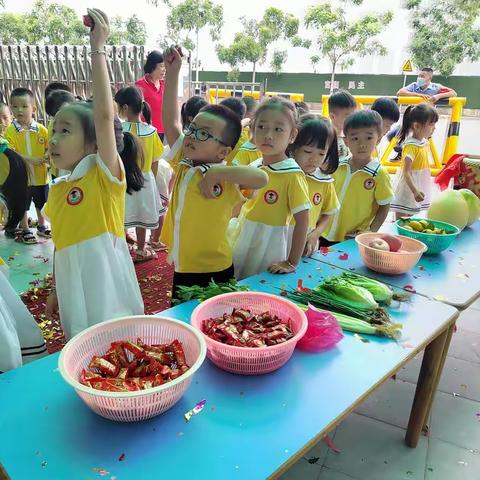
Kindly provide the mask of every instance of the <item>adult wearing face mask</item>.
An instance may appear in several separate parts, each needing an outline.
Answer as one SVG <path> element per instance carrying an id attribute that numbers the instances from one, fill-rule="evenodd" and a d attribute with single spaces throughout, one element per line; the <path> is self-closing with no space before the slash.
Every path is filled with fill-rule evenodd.
<path id="1" fill-rule="evenodd" d="M 434 104 L 440 100 L 449 98 L 457 95 L 455 90 L 437 83 L 432 83 L 433 73 L 433 69 L 426 67 L 421 69 L 420 68 L 416 81 L 398 90 L 396 96 L 416 96 L 424 98 L 427 101 Z M 389 141 L 400 131 L 401 124 L 397 124 L 387 133 L 387 138 Z M 393 161 L 397 161 L 401 159 L 401 155 L 402 149 L 401 145 L 397 145 L 394 149 L 397 154 Z"/>
<path id="2" fill-rule="evenodd" d="M 432 103 L 436 103 L 440 100 L 455 96 L 457 95 L 455 91 L 438 83 L 432 83 L 433 71 L 431 68 L 422 68 L 419 72 L 416 82 L 414 82 L 398 90 L 397 96 L 420 96 Z"/>

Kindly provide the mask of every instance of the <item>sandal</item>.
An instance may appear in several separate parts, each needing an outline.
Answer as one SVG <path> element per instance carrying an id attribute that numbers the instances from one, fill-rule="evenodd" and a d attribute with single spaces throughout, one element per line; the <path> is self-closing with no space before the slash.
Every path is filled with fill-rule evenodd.
<path id="1" fill-rule="evenodd" d="M 22 230 L 19 240 L 20 241 L 28 245 L 37 244 L 37 240 L 36 238 L 31 231 L 27 229 L 28 230 Z"/>
<path id="2" fill-rule="evenodd" d="M 22 234 L 22 230 L 17 228 L 13 229 L 5 229 L 4 234 L 5 232 L 5 237 L 9 239 L 15 239 L 20 235 Z"/>
<path id="3" fill-rule="evenodd" d="M 167 250 L 167 246 L 161 242 L 160 241 L 156 242 L 151 240 L 150 239 L 149 244 L 151 248 L 154 252 L 166 251 Z"/>
<path id="4" fill-rule="evenodd" d="M 134 264 L 135 263 L 139 263 L 154 259 L 158 258 L 157 257 L 156 253 L 148 249 L 143 249 L 145 250 L 137 250 L 133 259 Z"/>
<path id="5" fill-rule="evenodd" d="M 130 234 L 126 233 L 125 238 L 126 236 L 126 242 L 131 245 L 137 244 L 135 243 L 137 242 L 136 238 L 132 237 Z"/>
<path id="6" fill-rule="evenodd" d="M 37 235 L 45 238 L 50 239 L 51 237 L 51 230 L 45 225 L 39 225 L 37 228 Z"/>

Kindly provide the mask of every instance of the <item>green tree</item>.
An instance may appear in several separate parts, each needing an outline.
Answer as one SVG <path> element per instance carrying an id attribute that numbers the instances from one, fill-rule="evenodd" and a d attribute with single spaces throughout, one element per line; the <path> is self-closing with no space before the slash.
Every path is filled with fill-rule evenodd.
<path id="1" fill-rule="evenodd" d="M 210 27 L 209 33 L 212 41 L 218 41 L 223 23 L 223 7 L 214 3 L 210 0 L 185 0 L 172 8 L 166 20 L 167 28 L 167 34 L 159 38 L 159 45 L 163 48 L 172 44 L 179 44 L 191 51 L 196 50 L 196 59 L 195 63 L 196 77 L 196 81 L 198 81 L 199 69 L 199 32 L 206 27 Z"/>
<path id="2" fill-rule="evenodd" d="M 456 66 L 464 60 L 475 61 L 480 58 L 480 30 L 477 25 L 480 17 L 480 0 L 407 0 L 406 7 L 412 11 L 411 23 L 413 30 L 413 36 L 409 47 L 414 63 L 422 67 L 430 67 L 447 76 L 452 74 Z"/>
<path id="3" fill-rule="evenodd" d="M 119 16 L 112 17 L 110 21 L 110 26 L 111 30 L 109 38 L 107 41 L 109 45 L 123 45 L 127 44 L 144 45 L 146 40 L 146 30 L 145 23 L 139 19 L 139 18 L 136 14 L 126 20 Z"/>
<path id="4" fill-rule="evenodd" d="M 385 55 L 388 51 L 376 38 L 391 21 L 394 14 L 390 11 L 378 14 L 369 14 L 354 20 L 348 21 L 346 15 L 346 4 L 361 5 L 364 0 L 341 0 L 341 7 L 333 8 L 328 2 L 308 7 L 303 21 L 307 29 L 316 30 L 317 34 L 314 45 L 319 52 L 311 56 L 311 62 L 315 68 L 323 57 L 327 57 L 331 65 L 331 92 L 333 89 L 335 74 L 338 68 L 344 69 L 353 65 L 358 57 L 363 57 L 367 55 Z"/>
<path id="5" fill-rule="evenodd" d="M 252 82 L 255 82 L 256 69 L 259 64 L 265 63 L 270 47 L 278 40 L 283 39 L 288 40 L 295 46 L 301 46 L 305 43 L 298 35 L 299 22 L 298 18 L 275 7 L 270 7 L 265 10 L 263 17 L 259 20 L 240 18 L 244 31 L 236 33 L 233 41 L 228 47 L 217 45 L 217 55 L 221 63 L 228 63 L 232 69 L 228 75 L 229 80 L 236 81 L 239 75 L 239 67 L 247 63 L 252 63 Z M 287 51 L 274 50 L 270 65 L 275 73 L 280 73 L 287 58 Z"/>
<path id="6" fill-rule="evenodd" d="M 0 41 L 4 44 L 16 44 L 21 43 L 35 45 L 47 44 L 52 45 L 82 45 L 88 43 L 88 30 L 83 24 L 82 20 L 73 9 L 57 3 L 50 3 L 46 0 L 36 0 L 31 12 L 24 14 L 0 13 Z M 124 20 L 119 17 L 112 18 L 112 35 L 109 40 L 109 44 L 144 44 L 146 37 L 145 24 L 134 14 L 130 19 Z"/>

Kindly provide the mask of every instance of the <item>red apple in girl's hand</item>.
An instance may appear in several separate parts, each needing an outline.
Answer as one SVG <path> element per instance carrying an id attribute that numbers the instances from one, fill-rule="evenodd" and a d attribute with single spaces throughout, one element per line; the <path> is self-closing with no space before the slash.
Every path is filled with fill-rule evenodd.
<path id="1" fill-rule="evenodd" d="M 398 252 L 401 249 L 402 245 L 402 241 L 397 237 L 393 235 L 387 234 L 381 234 L 380 237 L 383 240 L 389 245 L 390 249 L 390 251 L 394 252 Z"/>
<path id="2" fill-rule="evenodd" d="M 94 21 L 92 17 L 89 15 L 84 15 L 83 18 L 83 25 L 90 28 L 92 31 L 94 26 Z"/>
<path id="3" fill-rule="evenodd" d="M 176 44 L 174 48 L 178 51 L 178 52 L 180 56 L 180 57 L 184 57 L 184 56 L 181 46 L 177 45 Z"/>

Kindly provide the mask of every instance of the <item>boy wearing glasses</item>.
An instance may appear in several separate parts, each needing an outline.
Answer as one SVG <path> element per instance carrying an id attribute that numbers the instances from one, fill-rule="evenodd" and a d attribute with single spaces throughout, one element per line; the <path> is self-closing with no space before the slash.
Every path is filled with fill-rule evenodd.
<path id="1" fill-rule="evenodd" d="M 232 208 L 242 200 L 240 189 L 260 189 L 267 183 L 268 177 L 262 170 L 241 166 L 226 166 L 223 161 L 236 144 L 241 134 L 241 122 L 237 115 L 227 107 L 220 105 L 208 105 L 201 109 L 188 127 L 182 132 L 180 113 L 177 102 L 178 82 L 182 61 L 179 53 L 174 47 L 164 54 L 166 71 L 163 111 L 163 120 L 167 143 L 172 146 L 168 157 L 173 158 L 182 150 L 182 159 L 175 169 L 175 177 L 169 208 L 166 215 L 160 240 L 169 248 L 169 262 L 175 266 L 171 298 L 178 298 L 178 286 L 206 286 L 212 279 L 216 282 L 227 282 L 234 277 L 232 250 L 227 239 L 227 228 L 232 215 Z"/>

